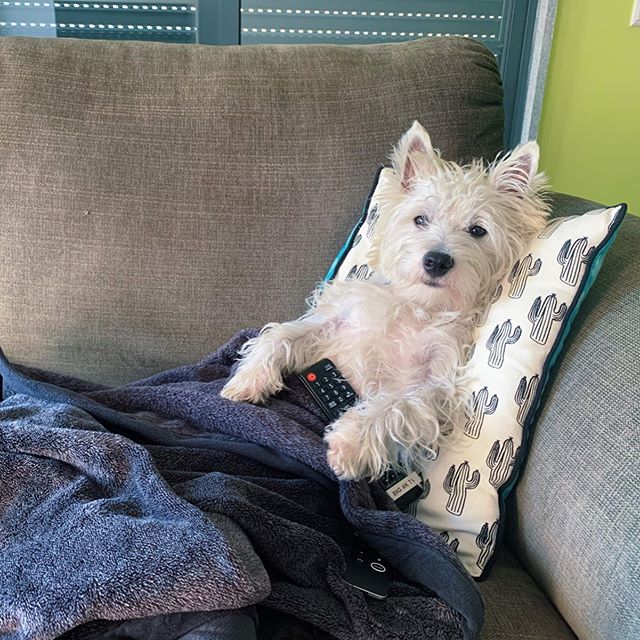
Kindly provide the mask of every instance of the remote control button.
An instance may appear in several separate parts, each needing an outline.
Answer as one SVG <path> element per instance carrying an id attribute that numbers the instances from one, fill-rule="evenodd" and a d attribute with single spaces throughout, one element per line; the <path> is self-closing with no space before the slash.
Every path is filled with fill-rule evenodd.
<path id="1" fill-rule="evenodd" d="M 337 405 L 338 404 L 334 401 L 330 401 L 328 404 L 329 408 L 335 408 Z"/>
<path id="2" fill-rule="evenodd" d="M 371 564 L 370 562 L 370 567 L 375 571 L 381 573 L 387 572 L 386 571 L 386 567 L 383 565 L 377 562 L 372 562 Z"/>
<path id="3" fill-rule="evenodd" d="M 317 376 L 315 373 L 311 372 L 309 372 L 306 377 L 309 382 L 315 382 L 317 378 Z"/>

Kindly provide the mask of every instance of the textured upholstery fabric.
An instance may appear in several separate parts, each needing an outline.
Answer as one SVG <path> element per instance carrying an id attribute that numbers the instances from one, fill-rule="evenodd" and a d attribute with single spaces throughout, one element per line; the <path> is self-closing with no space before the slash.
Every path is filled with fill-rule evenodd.
<path id="1" fill-rule="evenodd" d="M 145 43 L 1 38 L 0 43 L 0 233 L 1 341 L 11 359 L 106 382 L 129 380 L 206 355 L 239 328 L 296 317 L 359 214 L 375 170 L 413 119 L 421 120 L 446 158 L 494 157 L 502 142 L 502 90 L 494 58 L 484 46 L 461 37 L 367 46 L 318 46 L 210 47 Z"/>
<path id="2" fill-rule="evenodd" d="M 478 640 L 576 640 L 576 637 L 557 610 L 510 551 L 506 547 L 497 551 L 496 560 L 488 579 L 478 584 L 485 606 L 485 622 Z"/>
<path id="3" fill-rule="evenodd" d="M 543 410 L 533 434 L 529 456 L 511 508 L 510 545 L 581 640 L 629 640 L 640 637 L 640 465 L 640 258 L 640 219 L 628 214 L 595 282 L 582 307 L 546 395 Z M 593 203 L 560 196 L 555 210 L 565 216 L 593 209 Z"/>

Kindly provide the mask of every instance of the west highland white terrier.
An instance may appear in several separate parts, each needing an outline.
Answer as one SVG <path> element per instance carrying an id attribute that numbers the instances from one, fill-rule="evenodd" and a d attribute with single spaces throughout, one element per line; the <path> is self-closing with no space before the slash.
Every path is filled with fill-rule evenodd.
<path id="1" fill-rule="evenodd" d="M 474 331 L 498 284 L 521 254 L 529 241 L 544 228 L 549 211 L 544 199 L 544 176 L 537 173 L 539 150 L 536 142 L 524 143 L 486 168 L 479 160 L 464 166 L 443 160 L 432 146 L 428 132 L 416 121 L 391 154 L 393 174 L 379 198 L 381 228 L 376 232 L 379 263 L 370 280 L 334 281 L 319 287 L 312 297 L 308 312 L 293 322 L 267 324 L 258 336 L 244 345 L 236 372 L 222 390 L 223 398 L 259 403 L 284 388 L 283 375 L 299 372 L 325 357 L 333 361 L 360 397 L 359 402 L 327 427 L 328 462 L 340 479 L 379 478 L 389 466 L 418 469 L 433 456 L 442 439 L 464 426 L 469 394 L 464 382 L 464 371 Z"/>

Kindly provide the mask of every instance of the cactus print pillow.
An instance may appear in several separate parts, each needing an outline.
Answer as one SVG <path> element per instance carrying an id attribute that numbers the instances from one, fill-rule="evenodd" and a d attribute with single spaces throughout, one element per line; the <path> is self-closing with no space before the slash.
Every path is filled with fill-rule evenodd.
<path id="1" fill-rule="evenodd" d="M 413 507 L 414 515 L 439 533 L 455 551 L 470 574 L 479 579 L 486 577 L 501 534 L 505 499 L 514 486 L 524 459 L 529 436 L 551 368 L 559 355 L 573 320 L 596 275 L 626 211 L 625 204 L 605 209 L 594 210 L 583 215 L 554 219 L 532 242 L 497 289 L 492 303 L 478 327 L 469 362 L 471 403 L 463 437 L 441 448 L 424 475 L 422 497 Z M 385 169 L 379 172 L 361 218 L 327 274 L 327 279 L 368 278 L 376 268 L 377 257 L 371 243 L 379 219 L 375 186 L 385 179 Z"/>

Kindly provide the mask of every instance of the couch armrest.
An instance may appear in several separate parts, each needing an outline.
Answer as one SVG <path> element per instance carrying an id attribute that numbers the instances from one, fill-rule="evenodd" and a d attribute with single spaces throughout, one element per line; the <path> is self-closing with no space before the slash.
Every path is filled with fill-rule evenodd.
<path id="1" fill-rule="evenodd" d="M 581 639 L 640 637 L 640 619 L 637 612 L 640 568 L 640 547 L 638 543 L 640 491 L 640 442 L 638 436 L 640 425 L 640 259 L 640 218 L 628 214 L 593 286 L 584 303 L 546 393 L 544 406 L 530 441 L 530 452 L 521 481 L 511 499 L 507 537 L 509 544 Z M 574 215 L 603 205 L 559 194 L 554 196 L 555 215 Z"/>

